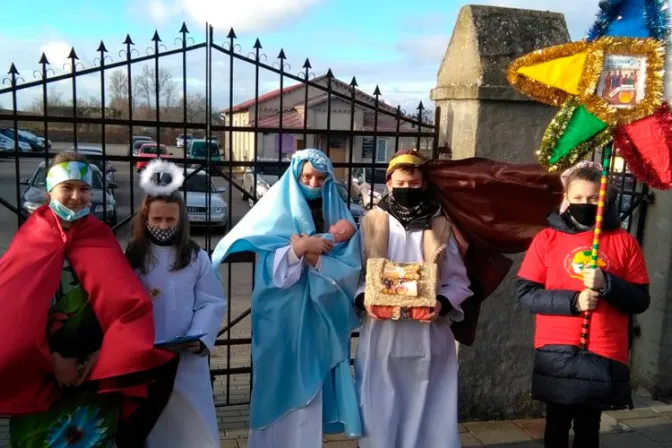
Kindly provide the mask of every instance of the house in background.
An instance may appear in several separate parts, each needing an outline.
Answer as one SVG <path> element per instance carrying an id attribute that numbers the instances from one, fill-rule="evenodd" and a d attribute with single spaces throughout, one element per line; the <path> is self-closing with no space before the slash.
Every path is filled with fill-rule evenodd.
<path id="1" fill-rule="evenodd" d="M 371 108 L 355 104 L 354 130 L 370 132 L 372 136 L 354 136 L 351 147 L 350 137 L 330 134 L 328 139 L 326 133 L 303 135 L 304 121 L 307 129 L 327 129 L 329 99 L 327 92 L 308 85 L 308 99 L 306 103 L 306 86 L 302 83 L 260 95 L 257 102 L 254 98 L 223 111 L 226 124 L 232 118 L 233 126 L 255 127 L 255 105 L 258 105 L 258 128 L 280 129 L 280 96 L 283 100 L 282 139 L 277 132 L 257 133 L 257 158 L 261 160 L 277 160 L 282 150 L 283 159 L 287 159 L 297 150 L 307 148 L 317 148 L 329 154 L 333 163 L 349 162 L 351 150 L 353 162 L 371 162 L 374 152 L 375 97 L 358 90 L 355 95 L 356 100 L 370 104 Z M 331 131 L 350 131 L 352 101 L 331 95 Z M 251 132 L 233 132 L 233 158 L 238 161 L 253 161 L 255 135 Z M 375 138 L 375 157 L 377 162 L 385 163 L 391 158 L 397 146 L 396 137 L 379 137 Z M 390 112 L 392 116 L 378 112 L 377 132 L 395 132 L 397 127 L 395 108 L 380 101 L 378 110 Z M 332 91 L 351 97 L 351 86 L 332 77 L 331 83 Z M 398 149 L 416 147 L 415 137 L 400 137 L 398 144 Z M 413 132 L 418 130 L 401 118 L 399 130 L 403 132 Z M 311 80 L 316 84 L 326 87 L 328 82 L 327 74 Z M 337 168 L 335 175 L 344 179 L 346 174 L 344 168 Z M 228 152 L 228 138 L 224 144 Z"/>

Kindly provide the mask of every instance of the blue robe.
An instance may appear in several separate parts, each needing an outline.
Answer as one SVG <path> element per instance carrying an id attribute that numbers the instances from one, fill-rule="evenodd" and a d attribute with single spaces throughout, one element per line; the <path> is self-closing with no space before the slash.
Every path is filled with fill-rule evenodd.
<path id="1" fill-rule="evenodd" d="M 361 268 L 359 238 L 354 237 L 348 242 L 337 245 L 328 254 L 322 254 L 319 269 L 306 265 L 299 281 L 287 289 L 276 288 L 272 280 L 275 250 L 288 246 L 293 234 L 316 235 L 324 230 L 315 228 L 310 209 L 298 181 L 305 161 L 326 175 L 321 190 L 324 220 L 327 226 L 341 219 L 354 221 L 347 206 L 339 196 L 333 177 L 333 167 L 327 157 L 319 150 L 309 149 L 295 153 L 290 168 L 247 215 L 219 242 L 212 256 L 214 269 L 230 254 L 251 250 L 257 254 L 255 285 L 251 298 L 252 354 L 254 370 L 250 425 L 253 430 L 262 429 L 269 426 L 288 413 L 306 406 L 322 390 L 324 427 L 326 432 L 343 432 L 350 437 L 361 437 L 361 420 L 349 363 L 351 331 L 359 325 L 353 304 Z"/>

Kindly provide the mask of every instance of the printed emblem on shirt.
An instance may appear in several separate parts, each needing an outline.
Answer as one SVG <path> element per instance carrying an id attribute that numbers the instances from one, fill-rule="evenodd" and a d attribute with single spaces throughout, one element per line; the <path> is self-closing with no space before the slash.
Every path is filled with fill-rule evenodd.
<path id="1" fill-rule="evenodd" d="M 592 248 L 587 246 L 583 247 L 580 247 L 573 250 L 566 256 L 564 265 L 567 272 L 573 279 L 583 280 L 583 272 L 585 267 L 590 267 L 592 260 Z M 608 270 L 609 266 L 609 261 L 603 252 L 599 252 L 598 257 L 598 267 L 604 270 Z"/>

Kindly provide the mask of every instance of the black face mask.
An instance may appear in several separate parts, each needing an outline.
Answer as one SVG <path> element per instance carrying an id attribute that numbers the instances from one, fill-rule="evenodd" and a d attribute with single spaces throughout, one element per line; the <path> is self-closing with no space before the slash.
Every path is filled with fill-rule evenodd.
<path id="1" fill-rule="evenodd" d="M 423 202 L 425 191 L 421 188 L 393 188 L 392 193 L 393 198 L 397 203 L 403 207 L 408 208 L 413 208 L 417 206 Z"/>
<path id="2" fill-rule="evenodd" d="M 577 222 L 583 226 L 588 227 L 592 227 L 595 225 L 598 205 L 594 204 L 584 203 L 586 204 L 570 204 L 568 208 L 570 214 Z"/>

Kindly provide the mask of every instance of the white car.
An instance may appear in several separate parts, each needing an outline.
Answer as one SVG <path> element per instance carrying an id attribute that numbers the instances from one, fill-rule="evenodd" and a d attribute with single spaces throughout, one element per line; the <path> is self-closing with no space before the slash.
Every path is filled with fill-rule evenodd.
<path id="1" fill-rule="evenodd" d="M 180 148 L 188 147 L 189 143 L 193 140 L 193 136 L 191 134 L 187 134 L 186 137 L 184 134 L 180 134 L 177 138 L 176 141 L 176 145 L 179 149 Z M 186 146 L 185 143 L 185 139 L 186 141 Z"/>
<path id="2" fill-rule="evenodd" d="M 227 191 L 225 187 L 217 187 L 210 178 L 208 187 L 208 179 L 205 172 L 201 171 L 185 180 L 181 189 L 186 204 L 190 224 L 195 225 L 204 225 L 208 224 L 225 229 L 227 224 L 228 210 L 228 206 L 221 194 Z M 187 176 L 195 171 L 192 169 L 187 169 Z M 210 211 L 208 214 L 208 195 L 210 203 Z"/>
<path id="3" fill-rule="evenodd" d="M 6 136 L 0 133 L 0 152 L 13 152 L 15 148 L 15 142 L 13 139 Z M 24 142 L 18 141 L 19 152 L 30 152 L 31 148 L 29 144 Z"/>

